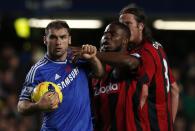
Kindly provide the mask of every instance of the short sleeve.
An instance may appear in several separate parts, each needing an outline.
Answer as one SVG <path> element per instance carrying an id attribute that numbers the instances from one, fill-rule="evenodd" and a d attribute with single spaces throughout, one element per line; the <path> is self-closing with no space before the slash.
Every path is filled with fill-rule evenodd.
<path id="1" fill-rule="evenodd" d="M 36 70 L 32 67 L 30 71 L 29 71 L 27 75 L 24 83 L 23 86 L 22 90 L 19 97 L 19 100 L 27 100 L 31 101 L 31 95 L 33 91 L 33 90 L 36 86 L 37 84 L 38 86 L 38 82 L 39 84 L 42 80 L 41 74 L 39 70 Z"/>

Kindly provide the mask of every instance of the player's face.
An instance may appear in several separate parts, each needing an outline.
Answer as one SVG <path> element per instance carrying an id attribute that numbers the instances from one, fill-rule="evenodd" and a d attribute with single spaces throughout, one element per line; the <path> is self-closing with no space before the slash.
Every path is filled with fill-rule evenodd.
<path id="1" fill-rule="evenodd" d="M 119 20 L 120 22 L 128 26 L 131 32 L 130 41 L 134 43 L 139 43 L 141 41 L 142 37 L 143 25 L 142 23 L 138 23 L 136 20 L 134 15 L 129 13 L 124 14 L 120 15 Z"/>
<path id="2" fill-rule="evenodd" d="M 121 51 L 123 47 L 124 35 L 124 34 L 123 30 L 118 27 L 118 26 L 110 24 L 110 25 L 107 26 L 101 39 L 101 45 L 100 47 L 101 51 L 107 51 L 105 52 L 114 51 Z"/>
<path id="3" fill-rule="evenodd" d="M 51 28 L 53 29 L 49 29 L 49 31 L 47 35 L 45 37 L 45 43 L 47 46 L 47 52 L 49 56 L 50 57 L 56 60 L 65 60 L 67 55 L 67 51 L 68 45 L 69 45 L 71 41 L 71 37 L 68 32 L 67 29 L 63 28 L 59 29 Z"/>

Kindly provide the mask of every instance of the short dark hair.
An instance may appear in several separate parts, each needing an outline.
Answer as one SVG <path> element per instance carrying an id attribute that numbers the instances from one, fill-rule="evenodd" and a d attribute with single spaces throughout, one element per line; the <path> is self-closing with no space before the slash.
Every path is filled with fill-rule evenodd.
<path id="1" fill-rule="evenodd" d="M 143 9 L 139 7 L 135 4 L 133 3 L 134 4 L 130 4 L 126 6 L 121 10 L 119 15 L 126 14 L 133 14 L 135 16 L 135 20 L 139 23 L 143 23 L 144 25 L 144 29 L 142 35 L 143 33 L 143 37 L 149 39 L 147 40 L 151 40 L 153 39 L 151 33 L 151 32 L 148 26 L 147 25 L 147 18 Z"/>
<path id="2" fill-rule="evenodd" d="M 131 34 L 130 30 L 129 29 L 125 24 L 121 23 L 118 21 L 114 21 L 109 24 L 111 24 L 116 26 L 123 30 L 125 33 L 125 37 L 129 39 L 129 38 Z"/>
<path id="3" fill-rule="evenodd" d="M 63 28 L 67 29 L 67 30 L 70 35 L 70 28 L 68 24 L 64 21 L 60 20 L 57 20 L 50 22 L 45 29 L 45 35 L 47 35 L 49 31 L 49 29 L 54 28 L 55 29 L 59 29 Z"/>

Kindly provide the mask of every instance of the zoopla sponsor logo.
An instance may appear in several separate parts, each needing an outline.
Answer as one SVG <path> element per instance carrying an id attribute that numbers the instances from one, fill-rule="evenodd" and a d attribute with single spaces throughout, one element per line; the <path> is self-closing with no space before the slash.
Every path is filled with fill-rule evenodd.
<path id="1" fill-rule="evenodd" d="M 118 86 L 115 82 L 115 84 L 109 83 L 111 84 L 104 86 L 99 87 L 101 88 L 96 88 L 95 90 L 95 94 L 94 95 L 96 96 L 100 94 L 109 93 L 109 92 L 118 90 Z"/>

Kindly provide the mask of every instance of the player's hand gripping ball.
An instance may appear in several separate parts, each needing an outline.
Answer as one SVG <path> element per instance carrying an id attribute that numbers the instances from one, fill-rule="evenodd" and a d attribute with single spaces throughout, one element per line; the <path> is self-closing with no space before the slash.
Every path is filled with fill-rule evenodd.
<path id="1" fill-rule="evenodd" d="M 47 82 L 42 82 L 37 85 L 34 89 L 31 97 L 33 101 L 37 102 L 45 93 L 49 91 L 50 92 L 57 92 L 59 97 L 60 103 L 62 102 L 63 96 L 61 90 L 59 86 L 52 82 L 49 82 L 45 81 Z"/>

